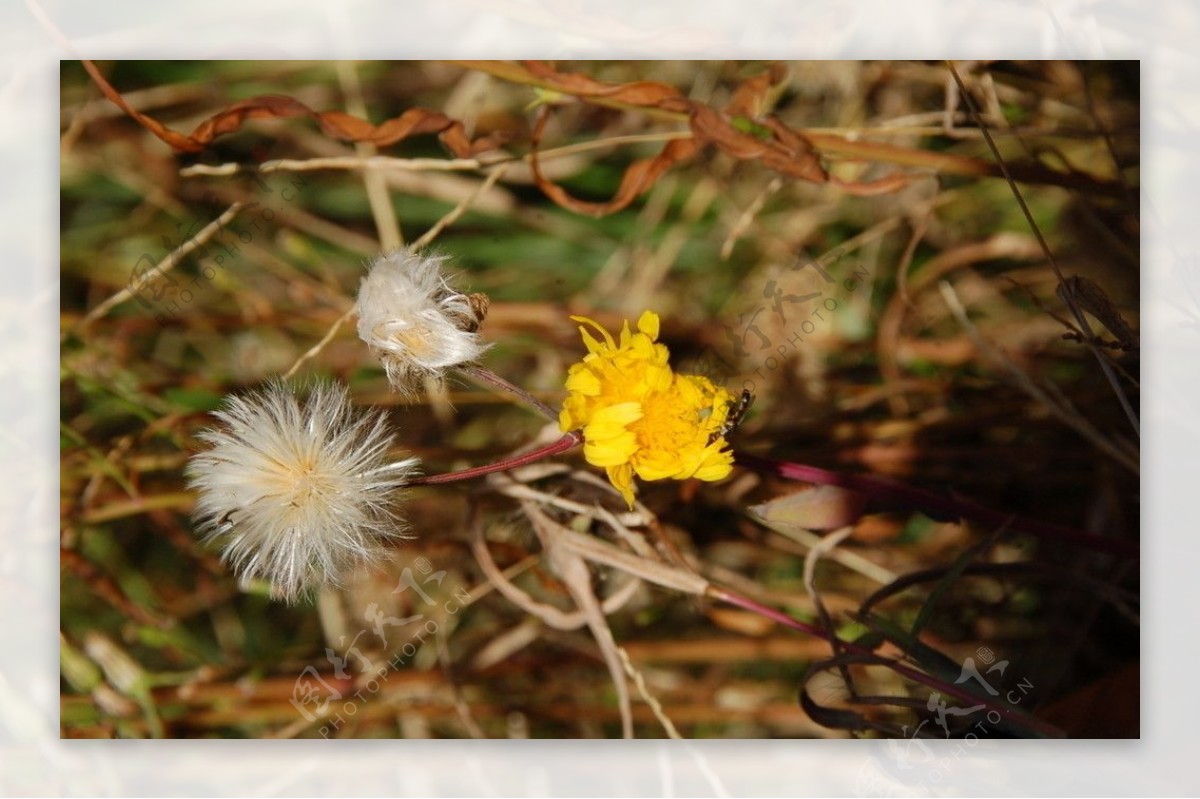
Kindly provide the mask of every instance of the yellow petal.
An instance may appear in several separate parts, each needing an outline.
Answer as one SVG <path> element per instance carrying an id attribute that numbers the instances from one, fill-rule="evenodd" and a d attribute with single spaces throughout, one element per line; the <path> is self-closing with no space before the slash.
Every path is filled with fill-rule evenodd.
<path id="1" fill-rule="evenodd" d="M 589 357 L 604 352 L 604 346 L 584 328 L 580 327 L 581 336 L 589 353 Z"/>
<path id="2" fill-rule="evenodd" d="M 664 345 L 657 345 L 647 336 L 640 333 L 633 337 L 630 348 L 635 356 L 642 361 L 657 364 L 665 364 L 666 360 L 659 357 L 660 354 L 657 348 L 662 347 L 665 351 Z"/>
<path id="3" fill-rule="evenodd" d="M 643 453 L 639 455 L 635 468 L 637 475 L 641 478 L 649 481 L 660 480 L 675 477 L 680 470 L 679 460 L 666 453 L 658 453 Z"/>
<path id="4" fill-rule="evenodd" d="M 609 332 L 593 319 L 581 316 L 572 316 L 571 319 L 578 322 L 590 325 L 598 331 L 603 336 L 604 340 L 609 348 L 615 348 L 615 343 Z M 599 343 L 587 333 L 586 329 L 581 326 L 580 330 L 586 344 L 589 339 L 598 345 Z M 589 351 L 594 351 L 591 346 L 588 346 Z"/>
<path id="5" fill-rule="evenodd" d="M 637 448 L 636 436 L 630 431 L 611 437 L 600 439 L 588 437 L 589 426 L 585 431 L 584 456 L 587 461 L 595 466 L 612 467 L 627 463 Z"/>
<path id="6" fill-rule="evenodd" d="M 706 481 L 716 481 L 726 478 L 732 471 L 732 453 L 728 451 L 714 451 L 708 453 L 703 463 L 694 475 L 698 479 Z M 716 447 L 721 442 L 715 442 L 711 447 Z"/>
<path id="7" fill-rule="evenodd" d="M 643 412 L 641 404 L 636 402 L 623 402 L 598 409 L 592 416 L 585 432 L 585 436 L 589 438 L 606 439 L 623 433 L 630 424 L 643 417 Z"/>
<path id="8" fill-rule="evenodd" d="M 627 503 L 631 511 L 634 506 L 635 491 L 632 476 L 632 470 L 629 464 L 609 467 L 605 470 L 608 477 L 613 486 L 619 491 Z"/>
<path id="9" fill-rule="evenodd" d="M 660 331 L 660 320 L 657 314 L 649 310 L 644 310 L 639 319 L 637 325 L 638 329 L 652 340 L 656 340 Z"/>
<path id="10" fill-rule="evenodd" d="M 587 367 L 578 368 L 578 364 L 569 371 L 565 386 L 568 391 L 575 392 L 589 396 L 597 396 L 602 392 L 601 382 L 595 373 Z"/>
<path id="11" fill-rule="evenodd" d="M 674 374 L 670 368 L 664 365 L 656 368 L 652 371 L 650 384 L 652 389 L 660 392 L 667 391 L 674 379 Z"/>
<path id="12" fill-rule="evenodd" d="M 701 403 L 702 397 L 694 376 L 688 375 L 676 374 L 674 388 L 678 391 L 681 403 L 693 407 L 697 406 Z"/>

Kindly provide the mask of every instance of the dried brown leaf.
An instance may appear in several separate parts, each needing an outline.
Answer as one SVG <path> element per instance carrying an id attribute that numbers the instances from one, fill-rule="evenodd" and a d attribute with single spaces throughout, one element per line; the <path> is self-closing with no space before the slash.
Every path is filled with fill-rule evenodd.
<path id="1" fill-rule="evenodd" d="M 548 109 L 543 108 L 535 127 L 530 162 L 531 171 L 536 185 L 554 202 L 575 212 L 599 217 L 616 212 L 628 206 L 639 196 L 653 186 L 659 177 L 674 165 L 692 158 L 699 149 L 694 139 L 679 139 L 669 142 L 657 156 L 636 161 L 628 167 L 623 175 L 616 194 L 608 202 L 591 202 L 575 198 L 564 189 L 546 178 L 541 171 L 537 151 L 541 136 L 549 117 Z"/>
<path id="2" fill-rule="evenodd" d="M 785 74 L 777 65 L 740 83 L 726 109 L 720 110 L 690 99 L 671 86 L 649 81 L 636 81 L 625 84 L 608 84 L 579 73 L 561 73 L 545 62 L 527 61 L 515 69 L 524 69 L 528 81 L 588 102 L 601 102 L 687 115 L 692 139 L 670 141 L 657 156 L 636 161 L 627 168 L 613 197 L 605 203 L 579 200 L 544 177 L 539 168 L 537 152 L 550 110 L 544 107 L 536 125 L 531 152 L 531 164 L 535 182 L 555 203 L 580 213 L 601 216 L 621 210 L 650 188 L 667 169 L 692 158 L 708 144 L 739 160 L 760 161 L 764 166 L 789 177 L 818 184 L 832 182 L 847 193 L 868 195 L 897 191 L 910 180 L 907 175 L 893 175 L 871 182 L 831 180 L 810 140 L 773 117 L 761 115 L 767 93 Z"/>
<path id="3" fill-rule="evenodd" d="M 559 92 L 587 100 L 602 99 L 637 107 L 656 108 L 686 113 L 693 104 L 675 88 L 666 84 L 650 81 L 635 81 L 624 84 L 611 84 L 596 80 L 582 73 L 560 73 L 549 63 L 537 61 L 525 61 L 520 64 L 528 74 L 542 84 Z"/>
<path id="4" fill-rule="evenodd" d="M 261 95 L 234 103 L 200 123 L 191 134 L 183 134 L 134 109 L 102 75 L 92 62 L 84 60 L 83 65 L 104 95 L 143 127 L 175 150 L 191 153 L 203 151 L 217 137 L 239 130 L 246 121 L 254 119 L 281 119 L 307 116 L 314 120 L 326 135 L 343 141 L 371 143 L 380 146 L 390 145 L 414 135 L 435 134 L 456 157 L 465 158 L 498 147 L 499 141 L 492 137 L 482 137 L 473 141 L 468 136 L 462 123 L 439 112 L 418 108 L 412 108 L 378 125 L 340 111 L 317 112 L 294 98 L 281 95 Z"/>

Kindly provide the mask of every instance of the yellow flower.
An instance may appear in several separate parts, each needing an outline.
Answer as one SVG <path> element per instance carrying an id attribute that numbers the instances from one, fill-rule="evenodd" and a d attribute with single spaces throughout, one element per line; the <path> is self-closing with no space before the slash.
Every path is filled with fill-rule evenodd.
<path id="1" fill-rule="evenodd" d="M 579 328 L 589 353 L 569 370 L 566 385 L 569 393 L 559 417 L 562 431 L 583 429 L 585 458 L 589 463 L 605 468 L 610 480 L 632 508 L 635 491 L 633 477 L 649 480 L 696 478 L 715 482 L 731 473 L 733 457 L 720 433 L 732 404 L 729 392 L 701 376 L 675 374 L 668 363 L 669 351 L 657 341 L 660 317 L 647 309 L 639 319 L 634 333 L 626 320 L 617 342 L 601 325 L 586 317 L 571 317 L 597 330 L 603 339 L 596 339 L 583 325 Z"/>

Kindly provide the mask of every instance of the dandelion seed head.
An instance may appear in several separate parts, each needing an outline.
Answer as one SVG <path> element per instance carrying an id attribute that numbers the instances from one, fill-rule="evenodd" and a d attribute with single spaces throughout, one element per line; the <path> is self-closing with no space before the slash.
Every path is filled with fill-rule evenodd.
<path id="1" fill-rule="evenodd" d="M 405 536 L 406 525 L 398 510 L 398 489 L 417 471 L 418 459 L 389 460 L 388 453 L 393 440 L 382 413 L 358 412 L 352 407 L 345 387 L 320 384 L 301 399 L 283 382 L 273 382 L 260 392 L 228 399 L 224 408 L 214 413 L 221 424 L 198 435 L 211 448 L 192 457 L 187 468 L 189 485 L 199 493 L 194 515 L 202 537 L 219 545 L 223 558 L 242 579 L 262 579 L 272 584 L 278 596 L 293 603 L 324 583 L 338 585 L 355 569 L 387 557 L 387 542 Z"/>
<path id="2" fill-rule="evenodd" d="M 447 369 L 475 360 L 487 349 L 476 332 L 487 305 L 476 295 L 465 295 L 452 290 L 442 273 L 446 256 L 423 254 L 404 249 L 382 256 L 373 263 L 359 290 L 356 306 L 359 335 L 380 359 L 392 386 L 404 395 L 412 394 L 427 376 L 439 379 Z"/>

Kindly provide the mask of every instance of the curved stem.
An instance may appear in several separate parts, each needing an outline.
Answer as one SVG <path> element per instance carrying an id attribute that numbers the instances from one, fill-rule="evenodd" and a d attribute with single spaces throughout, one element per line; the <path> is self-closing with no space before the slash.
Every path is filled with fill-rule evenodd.
<path id="1" fill-rule="evenodd" d="M 1005 705 L 977 695 L 892 659 L 883 657 L 872 650 L 848 641 L 838 639 L 834 648 L 835 656 L 838 649 L 861 656 L 888 667 L 905 677 L 936 691 L 952 697 L 965 704 L 983 703 L 990 709 L 1018 724 L 1025 726 L 1049 737 L 1062 737 L 1062 730 L 1033 716 L 1022 714 Z M 826 631 L 796 619 L 783 612 L 757 602 L 730 590 L 710 584 L 706 592 L 710 597 L 770 619 L 793 629 L 827 640 L 834 646 L 832 631 Z"/>
<path id="2" fill-rule="evenodd" d="M 567 451 L 578 445 L 582 440 L 582 435 L 577 432 L 570 432 L 551 444 L 532 451 L 509 457 L 496 462 L 453 472 L 414 477 L 404 484 L 409 486 L 438 484 L 471 479 L 492 473 L 514 469 Z"/>
<path id="3" fill-rule="evenodd" d="M 910 509 L 972 519 L 997 529 L 1011 529 L 1047 539 L 1134 559 L 1141 557 L 1138 542 L 1098 535 L 1069 527 L 995 510 L 966 499 L 957 499 L 888 479 L 863 475 L 844 474 L 806 465 L 736 452 L 735 463 L 751 469 L 789 479 L 820 485 L 832 485 L 859 492 L 875 499 L 892 502 Z"/>

